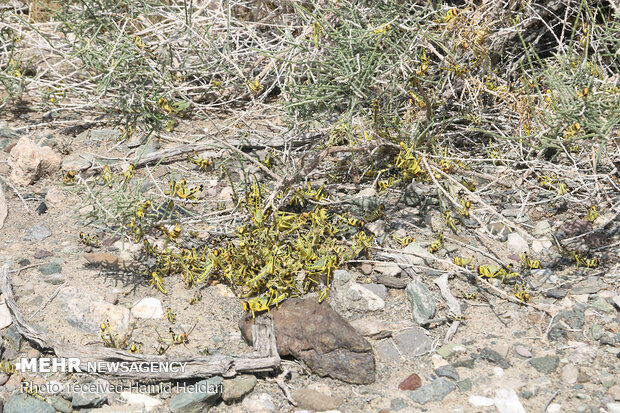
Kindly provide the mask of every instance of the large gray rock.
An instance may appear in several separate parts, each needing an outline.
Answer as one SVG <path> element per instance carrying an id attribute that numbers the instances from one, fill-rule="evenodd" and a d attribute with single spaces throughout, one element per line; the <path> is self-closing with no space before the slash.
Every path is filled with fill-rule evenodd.
<path id="1" fill-rule="evenodd" d="M 371 345 L 342 317 L 332 309 L 330 305 L 326 303 L 319 304 L 315 297 L 306 299 L 295 298 L 285 301 L 279 308 L 271 311 L 273 319 L 278 352 L 280 356 L 292 356 L 303 361 L 313 372 L 321 376 L 327 376 L 351 383 L 360 384 L 368 384 L 375 381 L 375 361 Z M 246 341 L 251 343 L 251 327 L 252 321 L 244 317 L 239 321 L 240 329 Z"/>

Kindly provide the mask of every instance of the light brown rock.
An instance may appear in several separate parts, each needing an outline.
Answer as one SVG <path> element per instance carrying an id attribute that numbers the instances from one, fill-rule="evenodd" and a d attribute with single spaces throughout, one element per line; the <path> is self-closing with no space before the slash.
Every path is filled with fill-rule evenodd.
<path id="1" fill-rule="evenodd" d="M 61 162 L 61 157 L 49 147 L 41 147 L 28 138 L 25 137 L 20 139 L 11 151 L 11 157 L 9 161 L 11 168 L 11 179 L 17 184 L 25 186 L 33 183 L 42 176 L 56 172 L 60 168 Z"/>
<path id="2" fill-rule="evenodd" d="M 298 404 L 298 408 L 313 411 L 327 411 L 336 409 L 341 405 L 343 401 L 342 397 L 336 396 L 331 396 L 310 388 L 303 388 L 293 392 L 293 398 Z"/>

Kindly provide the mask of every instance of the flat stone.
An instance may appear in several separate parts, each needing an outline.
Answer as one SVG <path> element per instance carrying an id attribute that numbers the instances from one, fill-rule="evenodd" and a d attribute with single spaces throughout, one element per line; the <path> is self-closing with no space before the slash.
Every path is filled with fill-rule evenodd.
<path id="1" fill-rule="evenodd" d="M 506 344 L 501 342 L 493 345 L 490 348 L 495 351 L 503 357 L 506 358 L 508 354 L 509 348 L 510 347 Z"/>
<path id="2" fill-rule="evenodd" d="M 341 307 L 347 310 L 360 311 L 377 311 L 385 309 L 385 304 L 384 300 L 363 285 L 353 281 L 350 281 L 340 287 L 336 287 L 335 296 L 335 300 L 339 307 Z"/>
<path id="3" fill-rule="evenodd" d="M 402 254 L 407 263 L 413 265 L 431 265 L 434 260 L 433 256 L 427 249 L 423 247 L 418 243 L 414 241 L 408 245 L 402 250 L 407 254 Z"/>
<path id="4" fill-rule="evenodd" d="M 62 284 L 66 282 L 66 278 L 63 274 L 57 273 L 46 276 L 43 277 L 43 281 L 49 284 L 54 285 L 58 285 Z"/>
<path id="5" fill-rule="evenodd" d="M 372 264 L 368 263 L 363 263 L 360 268 L 360 271 L 365 275 L 369 275 L 372 273 L 373 269 L 373 268 Z"/>
<path id="6" fill-rule="evenodd" d="M 534 232 L 533 230 L 534 235 L 539 237 L 547 234 L 551 232 L 552 230 L 551 226 L 549 222 L 550 221 L 542 220 L 544 221 L 540 221 L 535 225 Z"/>
<path id="7" fill-rule="evenodd" d="M 469 403 L 472 405 L 476 407 L 486 407 L 493 406 L 495 403 L 494 399 L 476 395 L 471 395 L 468 399 Z"/>
<path id="8" fill-rule="evenodd" d="M 534 358 L 529 360 L 529 364 L 533 366 L 537 371 L 544 374 L 548 374 L 555 371 L 559 364 L 559 356 L 545 356 L 541 357 Z"/>
<path id="9" fill-rule="evenodd" d="M 401 289 L 405 289 L 408 283 L 408 280 L 396 277 L 385 275 L 381 275 L 377 277 L 377 283 L 384 285 L 390 288 Z"/>
<path id="10" fill-rule="evenodd" d="M 131 315 L 136 318 L 149 319 L 158 319 L 163 317 L 163 312 L 162 305 L 160 300 L 154 297 L 146 297 L 134 303 L 131 309 Z"/>
<path id="11" fill-rule="evenodd" d="M 52 233 L 47 225 L 40 223 L 41 224 L 36 224 L 25 231 L 25 235 L 23 239 L 26 241 L 31 241 L 38 242 L 51 236 Z"/>
<path id="12" fill-rule="evenodd" d="M 545 296 L 548 297 L 557 299 L 561 299 L 565 297 L 567 293 L 568 290 L 563 288 L 553 288 L 544 292 Z"/>
<path id="13" fill-rule="evenodd" d="M 235 401 L 240 400 L 246 395 L 252 392 L 257 383 L 257 378 L 253 375 L 241 375 L 243 376 L 236 377 L 232 379 L 224 380 L 223 385 L 222 399 L 226 402 L 231 402 Z"/>
<path id="14" fill-rule="evenodd" d="M 520 356 L 526 358 L 530 358 L 533 356 L 532 355 L 531 351 L 522 345 L 516 345 L 515 348 L 514 347 L 516 353 Z"/>
<path id="15" fill-rule="evenodd" d="M 385 222 L 383 221 L 378 221 L 374 222 L 370 222 L 365 225 L 365 229 L 371 232 L 376 238 L 380 238 L 385 236 Z"/>
<path id="16" fill-rule="evenodd" d="M 494 401 L 498 413 L 526 413 L 526 411 L 523 407 L 515 391 L 511 389 L 500 389 L 496 394 Z"/>
<path id="17" fill-rule="evenodd" d="M 587 366 L 591 364 L 594 360 L 600 354 L 600 350 L 595 346 L 590 346 L 585 344 L 580 346 L 570 349 L 566 357 L 572 363 L 578 365 Z"/>
<path id="18" fill-rule="evenodd" d="M 437 350 L 437 354 L 438 354 L 444 358 L 444 359 L 449 360 L 458 352 L 462 352 L 466 350 L 464 346 L 451 343 L 445 345 L 441 347 Z"/>
<path id="19" fill-rule="evenodd" d="M 387 294 L 387 290 L 385 285 L 379 284 L 375 284 L 371 283 L 369 284 L 360 284 L 362 287 L 367 289 L 383 300 L 385 300 Z"/>
<path id="20" fill-rule="evenodd" d="M 333 280 L 334 287 L 339 288 L 344 286 L 350 282 L 355 280 L 355 276 L 352 272 L 345 270 L 338 270 L 334 271 L 334 282 Z"/>
<path id="21" fill-rule="evenodd" d="M 343 398 L 338 396 L 330 396 L 311 388 L 303 388 L 295 391 L 293 394 L 293 398 L 298 404 L 298 408 L 305 409 L 312 411 L 327 411 L 337 409 L 343 402 Z"/>
<path id="22" fill-rule="evenodd" d="M 394 412 L 402 410 L 408 408 L 409 406 L 408 402 L 404 399 L 400 398 L 395 398 L 391 400 L 390 405 L 390 411 L 394 411 Z"/>
<path id="23" fill-rule="evenodd" d="M 459 380 L 461 378 L 460 377 L 457 371 L 454 367 L 450 365 L 445 365 L 447 366 L 442 366 L 437 368 L 434 370 L 435 374 L 439 377 L 446 377 L 455 381 Z"/>
<path id="24" fill-rule="evenodd" d="M 90 140 L 99 142 L 104 141 L 114 141 L 120 136 L 120 132 L 114 128 L 103 128 L 99 129 L 94 129 L 90 130 Z"/>
<path id="25" fill-rule="evenodd" d="M 506 217 L 522 217 L 526 215 L 524 209 L 523 212 L 521 208 L 507 208 L 503 210 L 502 209 L 501 214 Z"/>
<path id="26" fill-rule="evenodd" d="M 418 374 L 414 373 L 410 375 L 401 382 L 398 387 L 401 390 L 406 390 L 413 391 L 419 388 L 422 384 L 421 379 Z"/>
<path id="27" fill-rule="evenodd" d="M 599 380 L 601 384 L 605 387 L 609 388 L 616 384 L 616 379 L 614 375 L 610 373 L 606 372 L 600 372 L 599 375 Z"/>
<path id="28" fill-rule="evenodd" d="M 470 378 L 466 378 L 457 382 L 457 386 L 461 392 L 466 392 L 471 390 L 473 386 L 472 380 Z"/>
<path id="29" fill-rule="evenodd" d="M 78 172 L 86 170 L 91 167 L 92 163 L 89 159 L 84 159 L 83 155 L 75 154 L 64 156 L 61 167 L 63 171 L 73 171 Z"/>
<path id="30" fill-rule="evenodd" d="M 576 365 L 572 364 L 567 364 L 562 367 L 561 372 L 561 378 L 564 383 L 569 384 L 574 384 L 578 381 L 579 369 Z"/>
<path id="31" fill-rule="evenodd" d="M 614 345 L 616 341 L 614 337 L 608 334 L 604 334 L 599 340 L 601 345 L 611 346 L 615 346 Z M 615 354 L 619 351 L 616 349 L 605 349 L 608 351 L 614 354 Z"/>
<path id="32" fill-rule="evenodd" d="M 479 354 L 479 358 L 483 359 L 498 365 L 504 369 L 509 369 L 510 365 L 507 360 L 496 351 L 486 347 L 481 350 Z"/>
<path id="33" fill-rule="evenodd" d="M 276 411 L 276 407 L 274 403 L 273 399 L 269 394 L 265 393 L 258 394 L 254 394 L 244 399 L 243 403 L 243 407 L 247 412 L 258 413 L 268 413 Z"/>
<path id="34" fill-rule="evenodd" d="M 600 324 L 593 324 L 591 328 L 591 335 L 592 339 L 596 341 L 600 340 L 603 336 L 605 332 L 605 331 L 604 327 Z"/>
<path id="35" fill-rule="evenodd" d="M 427 385 L 421 387 L 414 391 L 408 393 L 409 397 L 415 402 L 423 405 L 429 402 L 434 401 L 438 402 L 443 400 L 447 395 L 456 389 L 456 385 L 449 381 L 443 378 L 437 378 Z"/>
<path id="36" fill-rule="evenodd" d="M 172 413 L 206 413 L 209 409 L 220 397 L 223 385 L 223 381 L 222 377 L 216 376 L 209 379 L 200 381 L 194 385 L 193 391 L 186 391 L 175 396 L 171 399 L 169 407 Z"/>
<path id="37" fill-rule="evenodd" d="M 376 339 L 391 337 L 395 331 L 399 331 L 404 329 L 411 325 L 411 323 L 405 321 L 393 322 L 388 322 L 372 317 L 364 317 L 364 318 L 352 321 L 351 324 L 362 336 L 369 337 Z"/>
<path id="38" fill-rule="evenodd" d="M 535 239 L 532 243 L 532 251 L 537 254 L 541 253 L 541 252 L 549 250 L 553 245 L 554 244 L 550 241 L 552 240 L 544 239 Z"/>
<path id="39" fill-rule="evenodd" d="M 19 133 L 15 130 L 8 128 L 4 122 L 3 121 L 0 127 L 0 138 L 15 139 L 19 138 Z"/>
<path id="40" fill-rule="evenodd" d="M 519 234 L 514 232 L 507 235 L 507 246 L 508 250 L 516 254 L 529 253 L 529 247 L 527 241 Z"/>
<path id="41" fill-rule="evenodd" d="M 585 285 L 573 287 L 571 290 L 571 295 L 577 295 L 596 294 L 601 290 L 601 286 L 599 282 L 595 280 L 588 280 Z"/>
<path id="42" fill-rule="evenodd" d="M 278 354 L 283 357 L 290 355 L 304 362 L 312 372 L 321 376 L 327 376 L 347 382 L 357 384 L 368 384 L 374 382 L 375 376 L 375 363 L 372 347 L 344 318 L 334 311 L 328 303 L 319 304 L 315 297 L 306 299 L 294 298 L 285 301 L 279 308 L 270 311 L 273 318 Z M 251 343 L 251 329 L 252 321 L 243 316 L 239 324 L 243 336 L 247 343 Z"/>
<path id="43" fill-rule="evenodd" d="M 406 292 L 410 303 L 413 320 L 418 324 L 423 324 L 434 316 L 436 309 L 436 302 L 430 290 L 421 282 L 417 280 L 412 280 L 407 284 Z"/>
<path id="44" fill-rule="evenodd" d="M 387 339 L 379 342 L 376 346 L 377 353 L 380 359 L 388 363 L 400 363 L 402 360 L 400 353 L 392 339 Z"/>
<path id="45" fill-rule="evenodd" d="M 415 207 L 423 204 L 428 199 L 428 195 L 429 191 L 424 187 L 420 184 L 416 182 L 413 182 L 406 186 L 403 196 L 403 201 L 407 206 L 411 207 Z"/>
<path id="46" fill-rule="evenodd" d="M 476 360 L 473 358 L 469 358 L 467 359 L 459 360 L 452 363 L 451 364 L 453 367 L 458 368 L 463 368 L 474 369 Z"/>
<path id="47" fill-rule="evenodd" d="M 433 365 L 433 368 L 437 368 L 443 366 L 449 365 L 448 361 L 438 354 L 432 354 L 431 357 L 431 361 Z"/>
<path id="48" fill-rule="evenodd" d="M 385 276 L 395 277 L 399 275 L 402 271 L 402 270 L 399 265 L 395 263 L 385 262 L 380 262 L 382 263 L 377 263 L 375 266 L 375 270 Z"/>
<path id="49" fill-rule="evenodd" d="M 502 223 L 497 221 L 488 224 L 487 228 L 490 234 L 501 241 L 501 242 L 505 242 L 510 231 L 508 227 Z"/>
<path id="50" fill-rule="evenodd" d="M 53 261 L 48 263 L 40 265 L 38 269 L 41 274 L 45 275 L 49 275 L 59 273 L 62 271 L 62 267 L 60 263 Z"/>
<path id="51" fill-rule="evenodd" d="M 589 303 L 591 307 L 593 307 L 603 312 L 610 313 L 614 311 L 614 307 L 605 300 L 606 299 L 600 298 L 598 298 L 593 301 Z"/>
<path id="52" fill-rule="evenodd" d="M 420 327 L 414 327 L 398 333 L 394 337 L 394 342 L 400 353 L 406 358 L 416 356 L 427 352 L 430 350 L 432 343 L 432 339 L 426 334 L 426 330 Z"/>

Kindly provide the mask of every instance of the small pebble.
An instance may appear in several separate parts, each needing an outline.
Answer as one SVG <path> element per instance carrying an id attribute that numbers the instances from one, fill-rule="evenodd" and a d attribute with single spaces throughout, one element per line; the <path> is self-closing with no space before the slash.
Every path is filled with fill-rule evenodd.
<path id="1" fill-rule="evenodd" d="M 527 348 L 522 345 L 519 345 L 515 346 L 515 352 L 520 356 L 526 358 L 530 358 L 532 357 L 532 353 Z"/>
<path id="2" fill-rule="evenodd" d="M 493 406 L 494 404 L 494 399 L 489 398 L 481 396 L 473 395 L 471 396 L 470 396 L 468 400 L 471 405 L 478 407 L 484 407 Z"/>
<path id="3" fill-rule="evenodd" d="M 405 379 L 399 384 L 398 388 L 401 390 L 408 390 L 412 391 L 418 389 L 421 385 L 421 378 L 415 373 L 413 373 Z"/>

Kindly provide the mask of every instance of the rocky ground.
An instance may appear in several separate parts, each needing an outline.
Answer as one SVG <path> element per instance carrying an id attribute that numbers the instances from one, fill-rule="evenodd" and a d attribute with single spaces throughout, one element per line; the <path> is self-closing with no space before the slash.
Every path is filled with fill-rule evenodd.
<path id="1" fill-rule="evenodd" d="M 119 383 L 113 378 L 79 374 L 5 372 L 0 377 L 0 396 L 6 412 L 168 412 L 299 412 L 304 411 L 379 412 L 447 411 L 458 412 L 620 412 L 620 289 L 617 245 L 619 241 L 618 194 L 609 194 L 615 201 L 590 223 L 582 211 L 564 210 L 557 203 L 550 206 L 544 194 L 524 201 L 518 189 L 509 185 L 486 200 L 498 208 L 499 217 L 479 209 L 480 221 L 461 219 L 458 235 L 444 228 L 445 242 L 435 255 L 427 251 L 435 233 L 446 225 L 440 212 L 432 204 L 432 184 L 411 184 L 403 193 L 382 198 L 374 190 L 345 194 L 350 205 L 385 202 L 385 217 L 367 225 L 379 243 L 373 253 L 335 272 L 330 302 L 319 305 L 316 296 L 288 300 L 272 312 L 278 352 L 283 359 L 279 372 L 208 379 L 216 391 L 203 393 L 152 392 L 72 392 L 61 387 L 70 383 Z M 111 157 L 130 149 L 120 146 L 108 153 L 99 146 L 114 129 L 96 123 L 72 141 L 72 151 L 62 150 L 69 135 L 49 127 L 29 128 L 23 120 L 9 119 L 0 124 L 0 175 L 3 181 L 0 196 L 0 261 L 10 264 L 9 273 L 19 308 L 33 325 L 57 339 L 86 347 L 101 346 L 100 323 L 107 319 L 119 332 L 128 332 L 144 353 L 155 353 L 170 328 L 188 334 L 189 343 L 171 346 L 166 355 L 252 355 L 249 321 L 233 291 L 223 284 L 204 285 L 189 291 L 180 279 L 167 280 L 168 295 L 162 294 L 124 266 L 138 258 L 139 246 L 112 234 L 101 233 L 101 247 L 87 247 L 79 242 L 79 233 L 85 229 L 84 214 L 92 210 L 79 186 L 63 185 L 60 169 L 86 171 L 91 167 L 88 153 Z M 489 256 L 520 269 L 522 252 L 541 262 L 541 269 L 521 270 L 531 300 L 520 304 L 511 290 L 496 277 L 487 281 L 449 264 L 455 256 L 475 257 L 477 263 L 491 263 Z M 22 357 L 39 357 L 42 352 L 19 335 L 5 304 L 0 310 L 3 343 L 2 360 L 13 363 Z M 601 265 L 589 269 L 563 256 L 561 248 L 569 244 L 598 257 Z M 229 202 L 229 188 L 214 179 L 205 189 L 205 197 L 214 202 Z M 57 391 L 28 396 L 20 391 L 23 380 L 37 384 L 60 383 Z M 393 242 L 392 236 L 416 238 L 404 248 Z M 458 303 L 456 309 L 439 287 L 446 284 Z M 507 169 L 497 166 L 486 173 L 501 179 Z M 506 222 L 517 223 L 524 231 L 509 232 Z M 166 315 L 170 310 L 176 317 L 173 325 Z M 200 293 L 200 302 L 189 304 Z"/>

